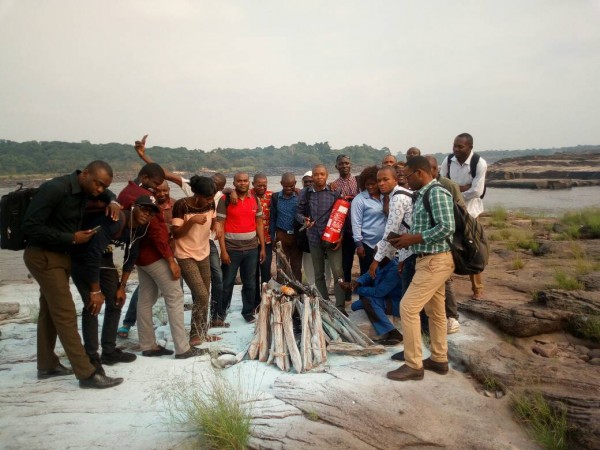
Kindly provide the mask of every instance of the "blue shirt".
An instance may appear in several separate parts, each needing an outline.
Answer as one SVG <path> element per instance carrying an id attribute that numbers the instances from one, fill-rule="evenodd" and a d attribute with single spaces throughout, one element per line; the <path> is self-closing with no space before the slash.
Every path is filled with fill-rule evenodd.
<path id="1" fill-rule="evenodd" d="M 296 220 L 296 212 L 298 201 L 298 196 L 295 191 L 290 197 L 285 197 L 281 190 L 280 192 L 274 193 L 271 199 L 270 218 L 270 227 L 271 241 L 274 242 L 276 229 L 280 229 L 286 231 L 293 231 Z"/>
<path id="2" fill-rule="evenodd" d="M 357 246 L 364 244 L 373 249 L 383 237 L 384 232 L 387 219 L 383 211 L 383 204 L 380 198 L 374 198 L 365 190 L 360 193 L 353 199 L 351 209 L 351 221 L 353 238 Z"/>

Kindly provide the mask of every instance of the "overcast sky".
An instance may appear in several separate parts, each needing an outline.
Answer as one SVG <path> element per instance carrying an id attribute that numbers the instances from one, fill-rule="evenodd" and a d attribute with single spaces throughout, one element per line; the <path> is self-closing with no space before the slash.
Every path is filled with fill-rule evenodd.
<path id="1" fill-rule="evenodd" d="M 600 143 L 600 1 L 400 1 L 325 1 L 75 0 L 0 0 L 0 138 L 15 140 L 49 140 L 129 143 L 149 132 L 148 144 L 209 150 L 219 147 L 247 148 L 328 141 L 333 148 L 364 143 L 379 148 L 388 147 L 395 153 L 416 145 L 426 153 L 450 151 L 454 135 L 470 131 L 479 150 L 554 147 Z"/>

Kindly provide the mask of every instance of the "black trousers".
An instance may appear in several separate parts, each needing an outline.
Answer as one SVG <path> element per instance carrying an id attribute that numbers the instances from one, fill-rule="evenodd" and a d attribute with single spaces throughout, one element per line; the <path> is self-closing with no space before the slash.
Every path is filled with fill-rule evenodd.
<path id="1" fill-rule="evenodd" d="M 116 340 L 122 307 L 117 307 L 116 302 L 116 293 L 119 283 L 119 275 L 114 265 L 113 260 L 112 253 L 106 253 L 102 258 L 100 274 L 100 288 L 105 297 L 104 314 L 104 318 L 102 326 L 101 343 L 103 353 L 112 353 L 116 348 Z M 93 356 L 97 355 L 99 348 L 98 316 L 92 315 L 87 306 L 90 296 L 90 288 L 89 283 L 83 269 L 83 265 L 75 259 L 73 261 L 71 275 L 74 283 L 84 303 L 84 307 L 82 313 L 82 335 L 84 342 L 84 347 L 87 354 Z"/>

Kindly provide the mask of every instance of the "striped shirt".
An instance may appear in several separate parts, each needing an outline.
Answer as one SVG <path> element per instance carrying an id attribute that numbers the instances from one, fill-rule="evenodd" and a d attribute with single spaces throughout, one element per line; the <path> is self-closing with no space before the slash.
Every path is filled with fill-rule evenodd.
<path id="1" fill-rule="evenodd" d="M 412 217 L 411 234 L 421 234 L 424 242 L 411 246 L 412 251 L 417 254 L 422 253 L 429 253 L 433 254 L 445 252 L 451 250 L 446 239 L 451 237 L 455 229 L 452 195 L 435 180 L 432 181 L 417 191 L 417 199 L 414 205 Z M 428 194 L 433 221 L 423 205 L 423 195 L 426 190 L 434 184 L 441 187 L 431 189 Z"/>
<path id="2" fill-rule="evenodd" d="M 342 197 L 350 197 L 352 198 L 358 195 L 359 191 L 356 176 L 351 176 L 348 178 L 344 178 L 340 177 L 333 183 L 336 187 L 336 191 L 340 193 Z"/>

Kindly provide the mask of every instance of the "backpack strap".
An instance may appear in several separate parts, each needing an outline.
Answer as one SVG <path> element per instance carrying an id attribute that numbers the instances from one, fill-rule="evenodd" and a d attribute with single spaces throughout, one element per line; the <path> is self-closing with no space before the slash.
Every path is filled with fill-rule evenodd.
<path id="1" fill-rule="evenodd" d="M 473 153 L 470 163 L 470 173 L 473 179 L 474 178 L 476 177 L 476 171 L 478 163 L 480 159 L 480 155 L 474 152 Z"/>
<path id="2" fill-rule="evenodd" d="M 415 193 L 409 193 L 403 190 L 397 190 L 392 194 L 392 198 L 393 197 L 400 194 L 403 195 L 410 197 L 413 203 L 413 205 L 416 199 Z M 409 224 L 406 222 L 404 218 L 403 218 L 401 222 L 402 225 L 409 229 L 411 228 Z"/>
<path id="3" fill-rule="evenodd" d="M 454 156 L 454 154 L 452 153 L 447 156 L 447 172 L 445 176 L 449 179 L 451 179 L 450 174 L 450 167 L 452 160 L 452 159 Z"/>

